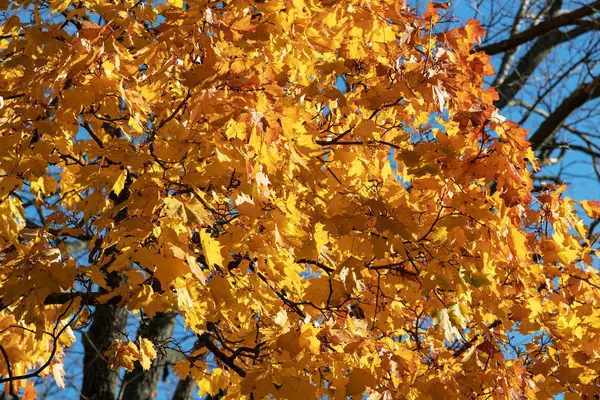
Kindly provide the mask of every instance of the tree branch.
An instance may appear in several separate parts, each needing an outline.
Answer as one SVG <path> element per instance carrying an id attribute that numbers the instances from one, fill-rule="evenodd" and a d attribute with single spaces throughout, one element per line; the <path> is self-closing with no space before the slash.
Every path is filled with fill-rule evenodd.
<path id="1" fill-rule="evenodd" d="M 26 379 L 39 376 L 41 372 L 45 370 L 52 362 L 58 348 L 58 341 L 60 337 L 64 332 L 77 318 L 83 309 L 85 307 L 81 306 L 79 309 L 71 318 L 57 333 L 53 333 L 52 336 L 53 341 L 51 350 L 47 360 L 37 369 L 33 372 L 20 375 L 14 376 L 9 371 L 9 377 L 5 378 L 0 378 L 0 384 L 7 382 L 13 383 L 11 382 L 18 380 Z M 11 365 L 8 363 L 8 359 L 6 359 L 9 370 Z M 2 354 L 6 357 L 4 350 Z M 57 327 L 60 320 L 60 318 L 57 322 Z"/>
<path id="2" fill-rule="evenodd" d="M 535 151 L 539 150 L 561 127 L 564 122 L 572 112 L 590 100 L 600 96 L 600 75 L 588 83 L 584 83 L 563 100 L 556 110 L 549 115 L 530 138 L 532 149 Z"/>
<path id="3" fill-rule="evenodd" d="M 368 269 L 375 270 L 385 270 L 387 269 L 395 271 L 400 273 L 404 275 L 409 275 L 414 277 L 418 277 L 420 273 L 412 271 L 411 271 L 404 268 L 403 265 L 406 262 L 404 261 L 400 262 L 383 265 L 375 266 L 367 266 Z"/>
<path id="4" fill-rule="evenodd" d="M 7 366 L 8 375 L 9 383 L 9 394 L 14 397 L 16 397 L 13 381 L 12 368 L 8 355 L 4 347 L 0 344 L 0 351 L 2 354 L 4 358 L 5 362 Z"/>
<path id="5" fill-rule="evenodd" d="M 77 297 L 81 297 L 82 304 L 89 306 L 96 306 L 100 304 L 117 304 L 121 302 L 122 298 L 121 295 L 115 296 L 103 303 L 98 303 L 97 298 L 105 294 L 106 293 L 92 292 L 88 293 L 78 292 L 55 292 L 47 296 L 44 300 L 44 305 L 62 305 L 68 303 Z M 0 296 L 0 312 L 10 305 L 3 303 L 3 300 Z"/>
<path id="6" fill-rule="evenodd" d="M 327 274 L 331 274 L 334 270 L 334 269 L 314 260 L 302 259 L 300 259 L 296 261 L 296 263 L 301 264 L 308 264 L 316 266 L 320 268 L 326 272 Z"/>
<path id="7" fill-rule="evenodd" d="M 490 55 L 498 54 L 514 48 L 535 38 L 564 26 L 574 24 L 578 20 L 582 18 L 593 14 L 600 9 L 600 0 L 597 0 L 571 12 L 551 18 L 536 25 L 505 40 L 475 49 L 477 51 L 482 51 Z"/>
<path id="8" fill-rule="evenodd" d="M 242 368 L 235 364 L 233 359 L 224 354 L 211 340 L 209 334 L 205 332 L 206 333 L 201 334 L 198 338 L 213 355 L 220 361 L 232 370 L 242 377 L 246 377 L 246 372 Z"/>
<path id="9" fill-rule="evenodd" d="M 502 109 L 513 99 L 538 66 L 556 46 L 573 39 L 582 34 L 589 32 L 588 28 L 583 26 L 579 26 L 568 32 L 553 31 L 538 38 L 526 54 L 521 57 L 516 66 L 510 74 L 497 88 L 500 98 L 495 104 L 497 108 Z"/>
<path id="10" fill-rule="evenodd" d="M 514 48 L 504 53 L 500 65 L 498 69 L 498 73 L 494 80 L 492 86 L 497 86 L 503 82 L 509 70 L 515 55 L 517 48 Z M 518 31 L 521 24 L 522 19 L 526 10 L 529 6 L 530 0 L 522 0 L 518 11 L 514 18 L 514 21 L 510 31 L 509 36 L 510 37 L 514 36 Z"/>

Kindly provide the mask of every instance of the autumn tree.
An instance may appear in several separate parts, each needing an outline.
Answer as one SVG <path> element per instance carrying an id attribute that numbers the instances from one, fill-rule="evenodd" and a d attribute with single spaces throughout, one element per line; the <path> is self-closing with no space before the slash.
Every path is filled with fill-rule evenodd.
<path id="1" fill-rule="evenodd" d="M 600 278 L 593 267 L 594 247 L 575 202 L 563 196 L 564 185 L 533 191 L 532 172 L 540 168 L 523 128 L 503 117 L 494 105 L 499 93 L 493 88 L 484 89 L 484 78 L 494 75 L 489 56 L 477 50 L 484 31 L 476 20 L 451 30 L 441 24 L 447 4 L 429 3 L 423 15 L 416 15 L 400 0 L 305 1 L 301 0 L 234 1 L 3 1 L 0 49 L 0 177 L 0 379 L 6 394 L 35 398 L 34 376 L 49 377 L 64 385 L 64 353 L 83 332 L 81 399 L 151 399 L 166 368 L 179 376 L 172 399 L 189 399 L 195 391 L 220 398 L 337 399 L 402 399 L 549 398 L 564 391 L 574 399 L 598 392 L 600 322 Z M 509 351 L 515 333 L 533 337 L 514 357 Z M 181 320 L 193 343 L 186 347 L 174 333 L 176 320 Z M 590 218 L 600 218 L 600 204 L 593 201 L 580 203 Z M 140 324 L 133 334 L 126 324 L 133 319 Z M 335 88 L 341 80 L 348 90 Z"/>
<path id="2" fill-rule="evenodd" d="M 600 180 L 600 138 L 598 127 L 600 116 L 598 109 L 600 94 L 600 1 L 556 0 L 531 1 L 477 0 L 471 3 L 468 14 L 480 20 L 487 33 L 478 49 L 495 58 L 496 74 L 486 80 L 489 84 L 496 87 L 499 97 L 495 104 L 506 115 L 531 129 L 528 138 L 543 168 L 534 175 L 536 189 L 543 187 L 543 182 L 561 183 L 565 181 L 578 183 L 582 186 L 597 185 Z M 450 12 L 445 18 L 450 19 L 467 12 L 465 4 L 459 11 L 457 4 L 455 14 Z"/>

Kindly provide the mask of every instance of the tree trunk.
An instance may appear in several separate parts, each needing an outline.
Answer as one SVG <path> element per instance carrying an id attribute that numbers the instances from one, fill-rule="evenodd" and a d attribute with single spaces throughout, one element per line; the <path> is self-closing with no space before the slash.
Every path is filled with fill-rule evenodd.
<path id="1" fill-rule="evenodd" d="M 127 309 L 110 304 L 101 304 L 96 306 L 92 316 L 92 323 L 83 338 L 84 352 L 83 379 L 80 400 L 115 400 L 119 381 L 119 372 L 110 368 L 104 355 L 105 351 L 125 332 L 128 315 Z M 106 237 L 98 237 L 95 242 L 94 247 L 88 255 L 88 263 L 97 265 L 103 260 L 100 270 L 105 276 L 108 287 L 113 290 L 123 283 L 124 278 L 118 271 L 109 272 L 110 264 L 115 260 L 114 256 L 118 249 L 113 245 L 103 249 L 103 243 Z M 128 174 L 123 190 L 117 196 L 113 191 L 108 195 L 115 205 L 123 204 L 129 198 L 131 178 Z M 123 207 L 115 216 L 114 221 L 119 222 L 127 217 L 127 207 Z M 109 292 L 101 288 L 99 292 Z"/>
<path id="2" fill-rule="evenodd" d="M 115 400 L 119 381 L 119 373 L 108 366 L 104 353 L 112 343 L 121 337 L 121 333 L 125 330 L 127 318 L 127 310 L 123 308 L 119 308 L 115 305 L 97 305 L 92 316 L 93 321 L 88 331 L 84 333 L 83 339 L 84 351 L 83 382 L 80 400 Z"/>
<path id="3" fill-rule="evenodd" d="M 194 391 L 196 387 L 195 383 L 191 376 L 187 376 L 185 379 L 181 379 L 178 383 L 176 389 L 172 398 L 172 400 L 192 400 Z"/>
<path id="4" fill-rule="evenodd" d="M 167 342 L 171 337 L 173 330 L 177 313 L 173 312 L 167 313 L 160 313 L 148 321 L 143 319 L 136 337 L 149 339 L 154 344 L 157 351 L 157 357 L 153 362 L 150 370 L 144 371 L 140 363 L 136 363 L 134 370 L 126 373 L 122 389 L 121 399 L 151 400 L 157 389 L 159 379 L 169 361 L 168 360 L 168 346 Z"/>

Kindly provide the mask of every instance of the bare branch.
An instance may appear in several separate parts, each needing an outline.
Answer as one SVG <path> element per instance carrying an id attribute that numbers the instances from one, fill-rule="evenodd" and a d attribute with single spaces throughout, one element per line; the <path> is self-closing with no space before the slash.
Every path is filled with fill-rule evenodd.
<path id="1" fill-rule="evenodd" d="M 211 353 L 220 361 L 232 370 L 242 377 L 246 377 L 246 372 L 242 368 L 235 364 L 233 359 L 224 354 L 212 341 L 209 334 L 205 332 L 201 336 L 200 334 L 198 338 Z"/>
<path id="2" fill-rule="evenodd" d="M 334 270 L 334 269 L 314 260 L 302 259 L 300 259 L 296 261 L 296 263 L 301 264 L 307 264 L 316 266 L 320 268 L 326 272 L 327 274 L 331 274 Z"/>
<path id="3" fill-rule="evenodd" d="M 512 64 L 517 47 L 513 49 L 508 51 L 504 54 L 498 70 L 498 73 L 493 83 L 493 86 L 496 86 L 502 82 L 506 76 Z M 514 21 L 510 31 L 510 38 L 517 33 L 521 24 L 524 14 L 528 7 L 531 0 L 522 0 L 518 11 L 515 17 L 514 16 Z"/>
<path id="4" fill-rule="evenodd" d="M 580 26 L 568 32 L 563 32 L 556 30 L 549 33 L 538 38 L 531 48 L 521 58 L 512 72 L 497 88 L 500 98 L 496 103 L 496 107 L 500 109 L 504 108 L 516 95 L 538 66 L 555 47 L 589 31 L 588 27 Z"/>
<path id="5" fill-rule="evenodd" d="M 593 14 L 600 9 L 600 0 L 597 0 L 589 4 L 585 5 L 578 9 L 549 19 L 524 31 L 512 36 L 505 40 L 485 46 L 477 48 L 476 51 L 482 51 L 490 55 L 498 54 L 514 48 L 522 44 L 532 40 L 542 35 L 550 32 L 556 30 L 561 27 L 574 24 L 578 20 L 582 18 Z"/>
<path id="6" fill-rule="evenodd" d="M 600 96 L 600 75 L 591 81 L 580 86 L 561 102 L 561 104 L 544 121 L 530 139 L 531 144 L 534 151 L 540 149 L 561 127 L 564 122 L 571 113 L 588 101 Z"/>

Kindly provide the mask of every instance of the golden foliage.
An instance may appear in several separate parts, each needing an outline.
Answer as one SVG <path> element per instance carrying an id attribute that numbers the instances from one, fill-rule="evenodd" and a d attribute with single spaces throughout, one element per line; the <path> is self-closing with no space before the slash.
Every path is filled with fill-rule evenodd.
<path id="1" fill-rule="evenodd" d="M 497 114 L 494 89 L 483 89 L 483 77 L 493 73 L 489 57 L 472 49 L 483 32 L 477 21 L 447 32 L 440 24 L 446 4 L 431 3 L 424 17 L 417 17 L 399 0 L 317 1 L 313 0 L 120 2 L 96 1 L 53 1 L 45 11 L 32 6 L 32 20 L 13 15 L 0 26 L 0 95 L 3 99 L 0 111 L 0 294 L 0 341 L 11 364 L 0 361 L 1 380 L 25 388 L 25 381 L 8 379 L 60 361 L 60 354 L 74 340 L 63 330 L 85 322 L 89 306 L 109 301 L 147 315 L 176 310 L 199 339 L 199 349 L 177 365 L 178 374 L 193 376 L 204 394 L 227 388 L 227 398 L 360 398 L 367 392 L 370 399 L 549 398 L 567 388 L 579 394 L 595 393 L 600 363 L 600 280 L 593 267 L 585 225 L 574 211 L 575 203 L 552 188 L 533 196 L 530 170 L 539 166 L 526 140 L 526 131 Z M 148 369 L 157 353 L 151 341 L 115 343 L 106 355 L 113 366 L 132 369 L 136 360 Z M 513 332 L 535 335 L 519 354 L 507 355 Z M 77 256 L 72 243 L 89 243 L 89 261 Z M 219 368 L 210 371 L 201 353 L 213 352 Z M 582 204 L 592 218 L 600 216 L 597 201 Z M 334 86 L 342 76 L 349 90 L 342 92 Z M 31 1 L 12 1 L 10 7 L 30 7 Z M 117 282 L 107 280 L 109 272 L 123 277 Z M 43 371 L 60 375 L 61 367 Z"/>

